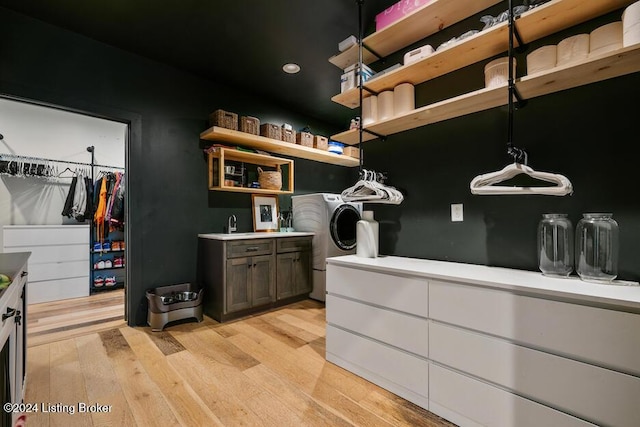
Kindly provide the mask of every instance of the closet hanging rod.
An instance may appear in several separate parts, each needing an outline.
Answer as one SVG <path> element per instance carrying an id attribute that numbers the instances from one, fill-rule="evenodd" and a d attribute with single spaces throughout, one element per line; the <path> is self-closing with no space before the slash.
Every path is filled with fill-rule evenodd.
<path id="1" fill-rule="evenodd" d="M 37 157 L 17 155 L 0 153 L 0 160 L 10 161 L 14 161 L 18 160 L 32 162 L 51 162 L 68 164 L 75 165 L 100 167 L 113 169 L 124 170 L 124 168 L 122 167 L 106 165 L 94 164 L 83 162 L 69 161 L 65 160 L 51 159 Z"/>

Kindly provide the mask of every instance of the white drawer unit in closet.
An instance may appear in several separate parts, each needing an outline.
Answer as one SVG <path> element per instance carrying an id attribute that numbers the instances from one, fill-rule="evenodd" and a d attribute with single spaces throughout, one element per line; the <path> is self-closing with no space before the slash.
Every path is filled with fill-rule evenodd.
<path id="1" fill-rule="evenodd" d="M 3 227 L 3 252 L 32 252 L 29 261 L 29 284 L 27 288 L 29 304 L 86 296 L 89 296 L 89 247 L 90 233 L 88 224 L 76 225 L 12 225 Z"/>

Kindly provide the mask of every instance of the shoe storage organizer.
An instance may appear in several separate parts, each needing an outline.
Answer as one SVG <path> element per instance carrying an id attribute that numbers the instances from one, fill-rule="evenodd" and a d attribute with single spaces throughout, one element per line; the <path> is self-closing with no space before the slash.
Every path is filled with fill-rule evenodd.
<path id="1" fill-rule="evenodd" d="M 159 287 L 146 291 L 146 295 L 149 304 L 147 322 L 153 331 L 162 331 L 167 323 L 179 320 L 194 318 L 200 323 L 203 319 L 202 305 L 203 295 L 203 290 L 190 283 L 186 283 Z"/>

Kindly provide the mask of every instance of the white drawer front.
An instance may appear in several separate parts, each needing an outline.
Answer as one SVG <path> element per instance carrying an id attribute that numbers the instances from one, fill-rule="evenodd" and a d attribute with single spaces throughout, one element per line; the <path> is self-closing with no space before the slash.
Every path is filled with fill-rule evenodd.
<path id="1" fill-rule="evenodd" d="M 32 282 L 70 278 L 79 277 L 83 276 L 88 278 L 89 274 L 89 263 L 86 261 L 72 261 L 68 262 L 57 262 L 51 263 L 29 264 L 29 281 Z"/>
<path id="2" fill-rule="evenodd" d="M 428 398 L 428 362 L 425 360 L 377 342 L 355 335 L 327 324 L 326 341 L 327 360 L 337 363 L 333 356 L 359 368 L 357 372 L 347 367 L 346 368 L 371 381 L 378 384 L 376 380 L 380 378 L 418 395 Z M 390 390 L 404 397 L 401 390 Z M 386 388 L 386 384 L 379 384 Z"/>
<path id="3" fill-rule="evenodd" d="M 90 253 L 88 244 L 72 244 L 68 245 L 48 246 L 20 247 L 6 248 L 5 253 L 16 252 L 23 252 L 27 251 L 32 253 L 29 259 L 29 265 L 40 263 L 70 261 L 81 261 L 89 262 Z"/>
<path id="4" fill-rule="evenodd" d="M 338 297 L 330 294 L 326 300 L 326 316 L 327 322 L 392 345 L 427 358 L 428 354 L 428 323 L 426 319 L 391 311 Z"/>
<path id="5" fill-rule="evenodd" d="M 528 345 L 622 371 L 640 375 L 640 315 L 530 297 L 514 295 L 508 292 L 455 284 L 436 282 L 429 282 L 429 308 L 430 318 L 503 337 Z"/>
<path id="6" fill-rule="evenodd" d="M 501 339 L 489 337 L 478 333 L 430 321 L 429 328 L 430 359 L 434 361 L 502 386 L 547 405 L 599 424 L 636 427 L 640 418 L 640 378 L 601 368 L 513 344 Z"/>
<path id="7" fill-rule="evenodd" d="M 500 427 L 539 427 L 543 426 L 564 427 L 577 427 L 594 426 L 592 424 L 569 415 L 521 397 L 485 383 L 434 364 L 430 364 L 429 371 L 430 385 L 429 410 L 463 427 L 473 426 Z"/>
<path id="8" fill-rule="evenodd" d="M 348 297 L 420 316 L 427 317 L 428 281 L 420 279 L 391 275 L 337 266 L 330 264 L 327 267 L 327 292 Z"/>
<path id="9" fill-rule="evenodd" d="M 14 247 L 37 246 L 68 244 L 85 244 L 88 252 L 89 248 L 89 225 L 71 225 L 67 226 L 5 226 L 3 229 L 3 240 L 5 248 Z"/>
<path id="10" fill-rule="evenodd" d="M 72 279 L 56 280 L 37 282 L 29 282 L 27 285 L 27 300 L 28 304 L 32 304 L 59 300 L 87 296 L 89 295 L 89 277 L 80 277 Z"/>

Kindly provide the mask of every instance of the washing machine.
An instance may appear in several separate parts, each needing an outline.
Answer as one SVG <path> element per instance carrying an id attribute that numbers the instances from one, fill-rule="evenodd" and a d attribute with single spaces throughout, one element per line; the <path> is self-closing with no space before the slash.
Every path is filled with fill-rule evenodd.
<path id="1" fill-rule="evenodd" d="M 309 296 L 314 299 L 324 301 L 326 292 L 326 258 L 356 253 L 356 223 L 360 220 L 362 212 L 362 202 L 344 202 L 339 194 L 321 193 L 292 196 L 293 227 L 297 231 L 314 232 L 312 254 L 313 252 L 313 289 Z"/>

